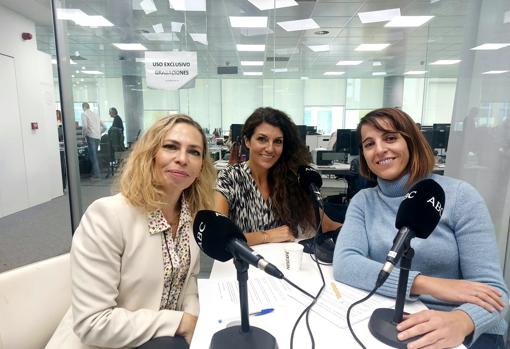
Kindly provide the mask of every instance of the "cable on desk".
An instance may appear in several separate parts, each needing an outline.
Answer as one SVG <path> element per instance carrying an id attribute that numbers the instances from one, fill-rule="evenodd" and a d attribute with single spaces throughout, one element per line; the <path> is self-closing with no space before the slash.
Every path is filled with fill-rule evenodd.
<path id="1" fill-rule="evenodd" d="M 311 309 L 316 303 L 318 298 L 324 289 L 325 287 L 325 281 L 323 273 L 317 258 L 315 261 L 319 270 L 322 282 L 322 285 L 315 297 L 312 296 L 312 300 L 311 304 L 307 306 L 297 319 L 293 327 L 290 340 L 290 348 L 293 349 L 294 334 L 298 324 L 303 316 L 306 314 L 305 321 L 306 325 L 312 344 L 312 349 L 316 348 L 315 347 L 315 342 L 314 338 L 309 322 L 309 314 Z M 320 228 L 322 225 L 324 214 L 323 210 L 316 228 L 316 232 L 313 243 L 314 249 L 315 256 L 317 252 L 317 240 Z"/>
<path id="2" fill-rule="evenodd" d="M 380 286 L 381 285 L 376 285 L 368 295 L 360 300 L 359 300 L 355 302 L 350 305 L 347 311 L 347 316 L 346 316 L 348 327 L 353 337 L 356 341 L 361 347 L 361 348 L 366 349 L 366 348 L 361 341 L 356 335 L 352 327 L 350 320 L 350 314 L 353 307 L 364 302 L 374 295 L 377 290 Z"/>
<path id="3" fill-rule="evenodd" d="M 291 281 L 285 277 L 283 277 L 283 280 L 290 284 L 292 286 L 300 291 L 304 294 L 313 299 L 314 297 L 314 296 L 304 290 Z"/>

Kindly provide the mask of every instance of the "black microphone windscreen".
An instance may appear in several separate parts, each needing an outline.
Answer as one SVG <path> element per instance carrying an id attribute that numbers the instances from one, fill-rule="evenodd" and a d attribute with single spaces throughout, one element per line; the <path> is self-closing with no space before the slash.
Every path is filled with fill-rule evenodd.
<path id="1" fill-rule="evenodd" d="M 212 258 L 223 262 L 227 261 L 233 257 L 231 253 L 227 249 L 228 243 L 233 239 L 238 239 L 243 241 L 247 241 L 245 237 L 238 227 L 228 218 L 220 213 L 209 210 L 202 210 L 197 212 L 194 220 L 193 227 L 194 238 L 202 251 Z"/>
<path id="2" fill-rule="evenodd" d="M 315 184 L 316 187 L 319 188 L 322 186 L 322 178 L 319 172 L 313 168 L 309 166 L 302 165 L 298 167 L 298 181 L 302 187 L 307 188 L 308 188 L 310 184 Z"/>
<path id="3" fill-rule="evenodd" d="M 413 231 L 417 237 L 425 239 L 430 235 L 437 225 L 441 217 L 444 208 L 445 200 L 445 193 L 441 186 L 435 181 L 431 179 L 426 179 L 417 183 L 408 191 L 399 207 L 396 218 L 395 226 L 398 230 L 403 227 L 407 227 Z"/>

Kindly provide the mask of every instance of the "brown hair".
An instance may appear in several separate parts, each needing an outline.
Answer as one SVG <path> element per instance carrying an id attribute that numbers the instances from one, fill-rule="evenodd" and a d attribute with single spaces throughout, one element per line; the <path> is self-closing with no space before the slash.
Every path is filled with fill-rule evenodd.
<path id="1" fill-rule="evenodd" d="M 190 187 L 184 190 L 184 195 L 189 205 L 192 214 L 201 209 L 213 209 L 212 197 L 216 171 L 208 154 L 206 137 L 200 125 L 189 116 L 182 114 L 176 114 L 169 116 L 163 117 L 147 130 L 135 144 L 122 171 L 120 179 L 120 191 L 132 205 L 139 207 L 148 212 L 152 211 L 165 205 L 163 201 L 164 193 L 154 170 L 156 154 L 163 144 L 164 138 L 170 129 L 178 123 L 186 123 L 197 129 L 201 134 L 203 145 L 203 162 L 200 174 Z"/>
<path id="2" fill-rule="evenodd" d="M 306 147 L 300 137 L 296 126 L 287 114 L 279 110 L 268 107 L 263 108 L 258 108 L 249 116 L 244 125 L 241 133 L 243 141 L 250 140 L 254 133 L 256 127 L 265 122 L 280 129 L 283 134 L 283 148 L 281 156 L 269 171 L 268 180 L 273 209 L 276 216 L 280 219 L 281 223 L 288 225 L 291 229 L 297 236 L 297 228 L 300 223 L 304 229 L 308 226 L 313 227 L 315 224 L 315 218 L 311 198 L 299 185 L 297 177 L 297 170 L 300 165 L 308 165 L 311 161 L 310 155 Z"/>
<path id="3" fill-rule="evenodd" d="M 409 173 L 409 179 L 406 184 L 408 187 L 417 181 L 427 176 L 432 172 L 435 162 L 433 152 L 427 141 L 411 117 L 404 112 L 396 108 L 380 108 L 372 111 L 365 115 L 360 121 L 357 128 L 357 136 L 360 141 L 360 173 L 372 180 L 376 180 L 377 176 L 371 172 L 363 153 L 361 134 L 361 129 L 363 125 L 368 124 L 383 132 L 398 132 L 405 139 L 409 153 L 409 161 L 406 167 L 405 171 Z M 389 129 L 384 128 L 381 123 L 381 119 L 387 119 L 393 128 Z"/>

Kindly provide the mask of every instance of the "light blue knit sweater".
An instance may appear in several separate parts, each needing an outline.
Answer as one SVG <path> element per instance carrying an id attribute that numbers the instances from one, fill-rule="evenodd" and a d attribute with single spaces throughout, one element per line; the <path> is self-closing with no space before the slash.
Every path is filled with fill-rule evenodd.
<path id="1" fill-rule="evenodd" d="M 481 282 L 494 286 L 502 292 L 504 304 L 508 304 L 508 290 L 503 280 L 495 238 L 494 228 L 487 208 L 481 196 L 472 186 L 465 182 L 444 176 L 432 175 L 432 179 L 439 183 L 445 192 L 444 212 L 437 227 L 427 239 L 413 238 L 411 245 L 415 251 L 407 288 L 407 300 L 417 300 L 410 296 L 410 290 L 416 276 L 420 274 L 435 277 L 454 279 L 463 279 Z M 396 181 L 378 180 L 378 186 L 360 191 L 351 201 L 348 208 L 345 221 L 337 242 L 333 260 L 334 276 L 336 280 L 361 289 L 370 290 L 374 287 L 376 279 L 397 232 L 395 221 L 397 211 L 406 191 L 405 184 L 408 179 L 407 175 Z M 467 303 L 460 305 L 447 304 L 430 296 L 419 296 L 419 299 L 432 309 L 443 310 L 461 309 L 471 317 L 475 325 L 475 332 L 466 339 L 466 346 L 471 345 L 482 333 L 505 334 L 506 328 L 503 311 L 491 313 L 477 305 Z M 400 269 L 395 268 L 385 283 L 377 292 L 383 295 L 396 297 Z"/>

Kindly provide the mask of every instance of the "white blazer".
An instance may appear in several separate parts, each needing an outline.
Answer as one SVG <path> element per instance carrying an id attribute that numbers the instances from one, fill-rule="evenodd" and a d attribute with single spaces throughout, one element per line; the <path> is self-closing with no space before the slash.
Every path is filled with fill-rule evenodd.
<path id="1" fill-rule="evenodd" d="M 184 286 L 178 301 L 178 311 L 159 310 L 162 294 L 164 278 L 161 234 L 150 235 L 148 228 L 148 214 L 130 204 L 123 195 L 118 194 L 114 196 L 102 198 L 92 203 L 86 211 L 74 236 L 71 251 L 71 265 L 72 297 L 71 306 L 45 348 L 88 349 L 102 347 L 114 348 L 135 347 L 143 344 L 153 337 L 174 336 L 184 311 L 198 316 L 199 308 L 196 276 L 199 271 L 199 249 L 192 235 L 191 226 L 188 230 L 190 245 L 190 266 Z"/>

